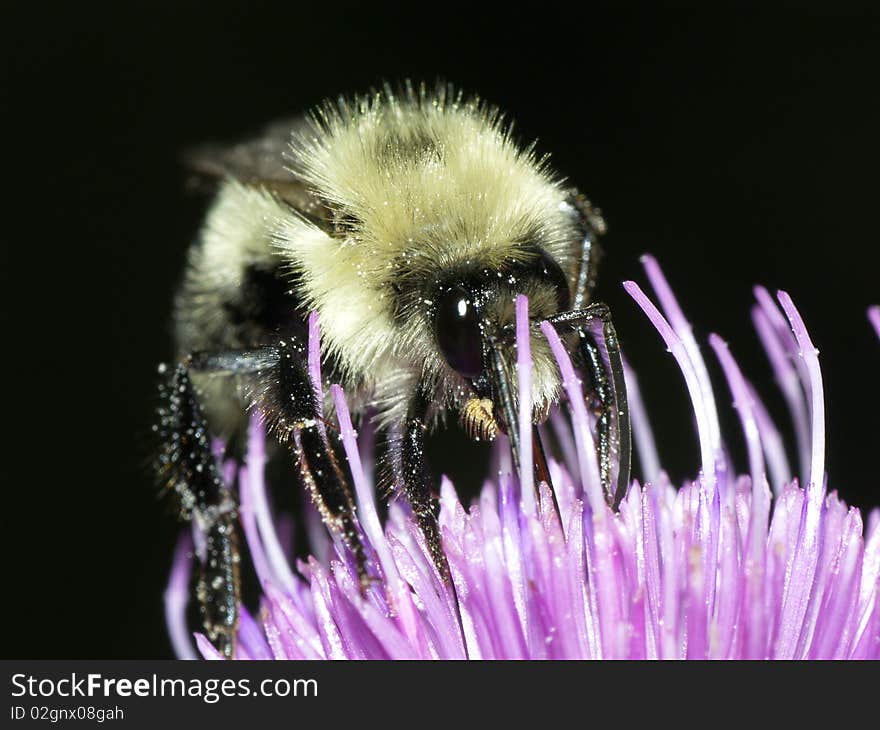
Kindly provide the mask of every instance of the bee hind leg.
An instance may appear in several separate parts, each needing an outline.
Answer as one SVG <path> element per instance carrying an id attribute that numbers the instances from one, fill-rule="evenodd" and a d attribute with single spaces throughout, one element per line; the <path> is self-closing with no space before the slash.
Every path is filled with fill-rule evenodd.
<path id="1" fill-rule="evenodd" d="M 195 522 L 204 537 L 204 549 L 199 551 L 199 570 L 196 591 L 204 629 L 208 637 L 224 657 L 230 658 L 234 655 L 239 616 L 240 583 L 239 570 L 239 544 L 237 526 L 237 502 L 231 487 L 222 481 L 211 447 L 207 425 L 197 393 L 190 379 L 186 365 L 182 364 L 175 368 L 159 367 L 163 378 L 160 388 L 159 422 L 156 427 L 162 442 L 157 462 L 157 472 L 163 487 L 176 494 L 182 520 Z"/>

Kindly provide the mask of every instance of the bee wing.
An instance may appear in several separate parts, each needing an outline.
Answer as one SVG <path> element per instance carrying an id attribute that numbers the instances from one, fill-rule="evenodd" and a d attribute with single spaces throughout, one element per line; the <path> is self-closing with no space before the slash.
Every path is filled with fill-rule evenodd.
<path id="1" fill-rule="evenodd" d="M 260 135 L 231 145 L 215 144 L 205 144 L 186 151 L 183 156 L 183 161 L 197 189 L 212 189 L 224 179 L 233 179 L 245 185 L 263 188 L 288 205 L 304 217 L 320 227 L 328 230 L 332 229 L 330 212 L 325 205 L 292 170 L 290 160 L 291 141 L 294 134 L 305 128 L 305 118 L 298 117 L 278 121 L 266 127 Z"/>

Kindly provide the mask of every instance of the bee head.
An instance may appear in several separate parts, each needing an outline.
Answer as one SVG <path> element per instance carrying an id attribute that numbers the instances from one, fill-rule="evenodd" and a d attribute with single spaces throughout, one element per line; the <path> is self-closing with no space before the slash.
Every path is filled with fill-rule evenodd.
<path id="1" fill-rule="evenodd" d="M 537 328 L 539 321 L 569 309 L 571 298 L 570 286 L 558 263 L 541 249 L 534 249 L 527 256 L 510 262 L 502 268 L 465 269 L 451 272 L 439 282 L 430 301 L 430 318 L 437 349 L 446 367 L 466 382 L 470 392 L 462 410 L 464 426 L 472 436 L 496 428 L 508 431 L 507 417 L 501 403 L 507 398 L 511 404 L 516 402 L 515 299 L 518 293 L 529 297 L 531 319 L 534 325 L 532 339 L 534 396 L 532 405 L 534 422 L 542 422 L 558 392 L 559 376 L 548 346 Z"/>

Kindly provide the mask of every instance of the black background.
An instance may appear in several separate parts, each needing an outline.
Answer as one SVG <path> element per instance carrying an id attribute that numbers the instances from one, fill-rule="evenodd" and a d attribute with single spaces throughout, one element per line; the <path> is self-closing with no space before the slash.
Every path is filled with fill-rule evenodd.
<path id="1" fill-rule="evenodd" d="M 206 201 L 186 193 L 178 160 L 181 149 L 207 139 L 233 138 L 340 92 L 359 92 L 386 79 L 443 77 L 498 104 L 516 118 L 518 133 L 553 154 L 554 164 L 603 206 L 610 228 L 599 294 L 614 307 L 626 350 L 640 374 L 665 465 L 677 481 L 694 472 L 699 456 L 681 377 L 657 336 L 619 286 L 621 279 L 642 277 L 637 256 L 650 251 L 659 258 L 699 335 L 722 333 L 790 439 L 787 416 L 750 324 L 751 286 L 758 282 L 792 293 L 820 350 L 827 390 L 830 482 L 848 502 L 867 508 L 880 504 L 877 469 L 880 345 L 868 327 L 864 309 L 879 300 L 876 207 L 880 112 L 877 90 L 880 19 L 865 12 L 789 10 L 615 9 L 583 2 L 575 9 L 539 4 L 503 9 L 437 4 L 395 7 L 214 2 L 201 4 L 40 7 L 3 21 L 2 116 L 3 233 L 4 437 L 2 512 L 5 657 L 166 657 L 170 651 L 161 617 L 161 597 L 177 527 L 154 492 L 148 467 L 156 363 L 170 356 L 169 302 Z M 742 447 L 727 392 L 713 358 L 705 347 L 731 449 L 741 459 Z M 449 467 L 465 484 L 474 478 Z"/>

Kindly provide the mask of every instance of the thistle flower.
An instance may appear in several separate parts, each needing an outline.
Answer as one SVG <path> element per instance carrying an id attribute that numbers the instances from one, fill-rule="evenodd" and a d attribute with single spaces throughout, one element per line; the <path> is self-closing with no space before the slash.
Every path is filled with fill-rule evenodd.
<path id="1" fill-rule="evenodd" d="M 342 389 L 332 385 L 332 398 L 357 497 L 359 521 L 377 582 L 362 596 L 351 559 L 313 519 L 309 537 L 316 557 L 290 565 L 268 504 L 264 481 L 265 435 L 257 419 L 252 421 L 246 463 L 238 475 L 244 532 L 263 593 L 256 617 L 243 609 L 237 650 L 240 658 L 342 659 L 579 658 L 880 658 L 880 510 L 872 511 L 865 531 L 860 513 L 826 489 L 824 397 L 817 352 L 789 295 L 780 291 L 777 303 L 760 287 L 752 317 L 795 422 L 802 489 L 794 478 L 775 425 L 723 341 L 715 334 L 708 340 L 723 369 L 746 439 L 749 472 L 738 475 L 724 448 L 712 389 L 702 355 L 680 308 L 656 262 L 648 256 L 643 262 L 661 309 L 632 281 L 623 285 L 659 333 L 683 373 L 697 425 L 702 470 L 677 490 L 661 469 L 636 379 L 627 373 L 635 440 L 645 483 L 634 482 L 616 514 L 605 504 L 593 442 L 593 425 L 578 374 L 551 325 L 541 324 L 562 372 L 566 400 L 547 423 L 560 445 L 560 457 L 548 460 L 559 513 L 545 483 L 532 487 L 531 443 L 522 442 L 523 485 L 512 474 L 503 436 L 496 445 L 502 467 L 496 478 L 486 482 L 476 502 L 465 508 L 447 478 L 441 481 L 439 518 L 453 585 L 443 582 L 404 503 L 391 503 L 384 528 L 378 516 L 372 480 L 373 446 L 356 437 Z M 192 537 L 179 543 L 165 600 L 171 636 L 179 657 L 195 657 L 184 620 Z M 527 301 L 517 300 L 518 376 L 522 402 L 529 403 L 530 380 Z M 196 634 L 197 647 L 204 658 L 220 658 L 204 636 Z M 317 362 L 317 325 L 312 319 L 311 362 Z M 868 312 L 880 337 L 880 307 Z M 226 478 L 233 481 L 235 466 L 227 463 Z"/>

